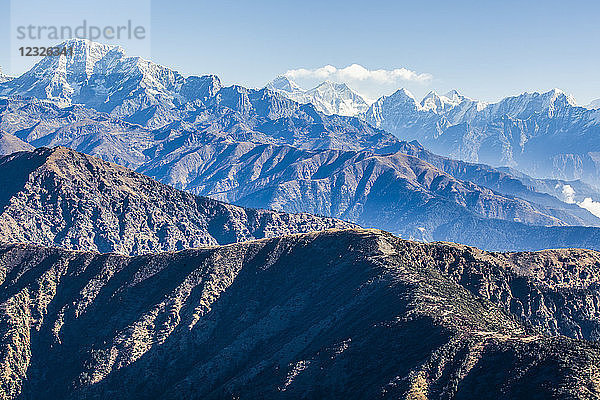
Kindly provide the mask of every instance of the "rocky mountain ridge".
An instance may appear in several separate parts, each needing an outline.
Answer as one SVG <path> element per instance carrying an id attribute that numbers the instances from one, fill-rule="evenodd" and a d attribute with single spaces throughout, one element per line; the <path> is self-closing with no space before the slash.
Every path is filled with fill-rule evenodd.
<path id="1" fill-rule="evenodd" d="M 317 398 L 326 395 L 347 398 L 443 398 L 518 399 L 535 398 L 588 399 L 600 394 L 600 378 L 596 366 L 600 360 L 600 348 L 591 342 L 552 335 L 555 329 L 597 323 L 597 316 L 574 313 L 568 321 L 537 311 L 551 309 L 551 301 L 540 310 L 541 300 L 559 296 L 587 280 L 585 271 L 596 272 L 599 256 L 593 252 L 500 255 L 448 244 L 421 244 L 403 241 L 378 231 L 353 230 L 303 234 L 216 247 L 136 257 L 77 252 L 23 245 L 0 245 L 1 272 L 0 323 L 4 351 L 0 355 L 3 370 L 1 390 L 5 398 L 29 397 L 43 391 L 49 398 L 230 398 Z M 556 282 L 554 272 L 569 271 L 575 280 Z M 522 320 L 506 312 L 507 301 L 515 311 L 522 310 Z M 571 270 L 570 256 L 584 256 L 578 266 Z M 573 296 L 584 300 L 586 293 L 576 291 Z M 495 285 L 480 286 L 481 281 Z"/>
<path id="2" fill-rule="evenodd" d="M 115 146 L 113 150 L 104 152 L 131 164 L 124 165 L 135 168 L 141 162 L 142 152 L 167 140 L 181 145 L 194 144 L 204 137 L 218 138 L 222 141 L 251 141 L 257 143 L 286 144 L 304 149 L 321 149 L 326 148 L 356 150 L 368 148 L 380 152 L 395 151 L 400 141 L 390 134 L 372 127 L 359 119 L 334 115 L 330 116 L 317 112 L 312 105 L 301 105 L 266 89 L 259 91 L 233 86 L 220 90 L 204 103 L 189 104 L 183 109 L 171 109 L 173 121 L 157 129 L 147 128 L 148 121 L 156 116 L 154 109 L 124 119 L 80 105 L 60 107 L 50 101 L 33 98 L 14 97 L 0 98 L 0 133 L 8 133 L 36 146 L 65 145 L 86 153 L 85 148 Z M 127 160 L 120 153 L 132 153 Z"/>
<path id="3" fill-rule="evenodd" d="M 520 193 L 547 203 L 543 206 L 499 193 L 467 181 L 460 181 L 429 163 L 401 152 L 384 155 L 370 153 L 328 150 L 304 151 L 290 147 L 242 143 L 222 144 L 214 143 L 200 146 L 194 151 L 175 152 L 161 156 L 138 171 L 181 189 L 236 204 L 252 207 L 269 208 L 289 212 L 302 211 L 335 217 L 355 222 L 363 226 L 383 228 L 406 237 L 426 240 L 445 239 L 436 235 L 439 228 L 456 220 L 476 218 L 493 219 L 537 225 L 585 225 L 597 223 L 596 218 L 585 210 L 573 204 L 567 205 L 556 198 L 529 190 L 518 181 L 511 181 L 509 176 L 493 170 L 485 172 L 472 166 L 473 170 L 481 173 L 481 181 L 490 184 L 496 182 L 498 188 Z M 565 243 L 557 241 L 556 246 L 562 247 Z M 475 171 L 464 174 L 478 176 Z M 495 249 L 503 247 L 485 247 Z"/>

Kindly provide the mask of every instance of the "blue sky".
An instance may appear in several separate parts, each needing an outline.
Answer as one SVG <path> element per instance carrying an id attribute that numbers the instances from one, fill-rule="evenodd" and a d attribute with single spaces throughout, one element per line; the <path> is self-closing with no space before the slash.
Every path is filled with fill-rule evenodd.
<path id="1" fill-rule="evenodd" d="M 600 2 L 594 1 L 444 1 L 412 2 L 375 0 L 334 2 L 312 1 L 254 1 L 250 2 L 169 0 L 151 2 L 151 56 L 154 61 L 188 74 L 215 73 L 228 83 L 261 86 L 278 74 L 301 68 L 312 70 L 328 65 L 341 68 L 357 63 L 369 71 L 403 69 L 432 76 L 421 80 L 396 78 L 384 82 L 366 78 L 347 82 L 374 96 L 404 85 L 419 96 L 433 89 L 443 92 L 455 88 L 472 97 L 488 101 L 523 92 L 558 87 L 572 94 L 582 104 L 600 97 L 600 29 L 598 21 Z M 6 70 L 10 51 L 4 40 L 0 63 Z M 6 37 L 9 23 L 5 12 L 0 21 Z M 107 6 L 106 16 L 110 17 L 115 9 Z M 306 86 L 311 83 L 312 78 L 302 81 Z M 48 10 L 37 8 L 41 14 Z M 341 79 L 339 73 L 331 78 Z"/>

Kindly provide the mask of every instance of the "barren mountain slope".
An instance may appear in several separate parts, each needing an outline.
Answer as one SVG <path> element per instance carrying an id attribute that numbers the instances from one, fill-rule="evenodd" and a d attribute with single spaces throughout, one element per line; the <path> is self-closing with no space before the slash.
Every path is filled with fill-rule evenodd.
<path id="1" fill-rule="evenodd" d="M 2 333 L 2 390 L 5 397 L 34 397 L 41 392 L 48 398 L 253 398 L 324 398 L 497 399 L 591 399 L 600 395 L 600 348 L 591 342 L 549 336 L 543 325 L 531 329 L 483 297 L 474 294 L 479 265 L 507 263 L 502 276 L 482 272 L 501 286 L 517 265 L 530 265 L 524 275 L 536 275 L 550 254 L 497 255 L 448 244 L 420 244 L 403 241 L 379 231 L 358 230 L 303 234 L 203 249 L 135 257 L 69 251 L 24 245 L 0 246 L 1 283 L 0 288 L 0 329 Z M 589 266 L 599 255 L 589 251 L 582 264 Z M 567 261 L 550 269 L 556 271 L 569 266 Z M 521 284 L 524 297 L 529 288 Z"/>
<path id="2" fill-rule="evenodd" d="M 10 154 L 14 152 L 21 151 L 32 151 L 35 147 L 31 145 L 8 133 L 2 132 L 0 127 L 0 156 Z"/>
<path id="3" fill-rule="evenodd" d="M 125 168 L 64 148 L 52 149 L 41 148 L 31 152 L 16 153 L 0 159 L 0 240 L 7 242 L 22 242 L 61 247 L 71 249 L 132 254 L 181 249 L 212 244 L 225 244 L 259 238 L 338 227 L 349 227 L 355 225 L 332 219 L 303 214 L 289 214 L 241 208 L 176 190 Z"/>

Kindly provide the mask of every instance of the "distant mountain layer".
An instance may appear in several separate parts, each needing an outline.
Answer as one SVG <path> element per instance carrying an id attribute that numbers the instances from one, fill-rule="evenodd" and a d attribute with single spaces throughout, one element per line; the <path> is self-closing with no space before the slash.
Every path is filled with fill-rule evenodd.
<path id="1" fill-rule="evenodd" d="M 170 109 L 172 121 L 159 128 L 151 129 L 142 127 L 155 124 L 149 121 L 157 115 L 152 109 L 147 113 L 137 113 L 124 119 L 80 105 L 61 107 L 47 100 L 16 97 L 0 99 L 0 132 L 9 133 L 37 147 L 69 144 L 81 152 L 91 148 L 104 147 L 104 152 L 128 163 L 139 163 L 142 151 L 167 139 L 172 141 L 179 140 L 178 145 L 183 146 L 206 135 L 219 136 L 221 140 L 238 141 L 251 141 L 259 143 L 285 144 L 305 149 L 321 149 L 326 148 L 355 150 L 368 149 L 381 152 L 395 151 L 400 141 L 392 135 L 375 128 L 356 118 L 333 115 L 329 116 L 316 111 L 312 105 L 301 105 L 266 89 L 258 91 L 237 87 L 224 88 L 204 103 L 188 104 L 184 109 Z M 123 159 L 122 153 L 130 153 L 130 159 Z"/>
<path id="2" fill-rule="evenodd" d="M 276 209 L 289 212 L 307 212 L 350 220 L 365 226 L 383 228 L 409 238 L 450 240 L 455 237 L 456 225 L 467 228 L 460 240 L 465 243 L 495 250 L 541 249 L 547 247 L 596 247 L 596 234 L 578 239 L 572 236 L 552 242 L 556 235 L 544 236 L 544 240 L 522 241 L 523 230 L 530 232 L 528 227 L 510 228 L 516 222 L 541 225 L 599 225 L 598 218 L 574 204 L 566 204 L 555 197 L 540 193 L 512 176 L 483 165 L 474 165 L 437 156 L 419 146 L 381 136 L 356 135 L 357 142 L 394 143 L 377 154 L 369 151 L 303 150 L 280 145 L 240 142 L 246 136 L 217 132 L 195 132 L 173 127 L 150 130 L 81 106 L 63 108 L 38 100 L 7 99 L 0 103 L 0 129 L 35 146 L 63 145 L 137 170 L 162 182 L 191 192 L 250 207 Z M 472 228 L 473 218 L 498 219 L 511 222 L 490 227 L 489 242 L 483 243 L 478 229 Z M 295 142 L 300 136 L 281 138 L 282 142 Z M 261 136 L 251 135 L 252 140 L 261 143 Z M 499 241 L 491 240 L 495 234 L 503 238 Z M 412 155 L 421 159 L 413 159 L 402 154 Z"/>
<path id="3" fill-rule="evenodd" d="M 326 150 L 304 151 L 284 146 L 260 145 L 249 143 L 209 143 L 190 149 L 155 155 L 155 159 L 139 169 L 142 173 L 181 189 L 247 207 L 268 208 L 289 212 L 307 212 L 344 219 L 364 226 L 381 228 L 409 238 L 424 240 L 451 240 L 492 250 L 539 249 L 557 247 L 580 247 L 600 249 L 600 228 L 589 228 L 584 235 L 578 237 L 576 228 L 563 225 L 598 225 L 598 218 L 575 204 L 567 204 L 551 196 L 533 191 L 517 180 L 501 172 L 473 165 L 463 174 L 514 194 L 508 196 L 467 181 L 461 181 L 429 163 L 401 152 L 384 155 L 362 152 Z M 528 201 L 515 197 L 516 193 L 540 202 Z M 441 158 L 448 168 L 452 160 Z M 553 231 L 544 226 L 558 226 Z M 404 144 L 407 150 L 414 146 Z"/>
<path id="4" fill-rule="evenodd" d="M 23 242 L 81 250 L 135 254 L 180 249 L 208 245 L 225 244 L 292 233 L 355 226 L 341 221 L 304 214 L 287 214 L 268 211 L 245 209 L 176 190 L 125 168 L 61 147 L 50 150 L 43 148 L 30 152 L 22 152 L 0 158 L 0 181 L 2 189 L 0 196 L 0 240 L 6 242 Z"/>
<path id="5" fill-rule="evenodd" d="M 69 399 L 184 398 L 422 398 L 528 399 L 533 398 L 588 399 L 600 396 L 600 347 L 592 342 L 553 335 L 556 331 L 585 336 L 598 332 L 598 318 L 588 306 L 597 284 L 599 254 L 592 252 L 558 251 L 533 254 L 500 255 L 448 244 L 427 245 L 402 241 L 381 232 L 360 230 L 297 235 L 220 247 L 130 258 L 21 245 L 1 245 L 0 329 L 3 351 L 0 355 L 2 397 L 7 399 L 37 397 Z"/>
<path id="6" fill-rule="evenodd" d="M 0 99 L 0 134 L 3 139 L 13 137 L 34 147 L 52 147 L 62 145 L 81 152 L 101 157 L 107 161 L 134 168 L 142 164 L 146 158 L 143 152 L 154 144 L 155 136 L 152 132 L 138 125 L 128 123 L 86 107 L 78 105 L 61 108 L 49 102 L 33 99 Z"/>
<path id="7" fill-rule="evenodd" d="M 23 141 L 15 136 L 7 133 L 0 132 L 0 155 L 5 155 L 20 151 L 31 151 L 36 148 L 28 143 Z"/>
<path id="8" fill-rule="evenodd" d="M 586 108 L 596 110 L 596 109 L 600 109 L 600 99 L 595 99 L 597 100 L 594 100 L 587 105 Z"/>
<path id="9" fill-rule="evenodd" d="M 75 38 L 63 45 L 74 48 L 72 57 L 45 57 L 28 72 L 13 80 L 0 84 L 0 96 L 40 99 L 62 107 L 73 107 L 78 110 L 82 105 L 102 113 L 107 117 L 154 129 L 165 129 L 165 136 L 172 132 L 207 133 L 219 132 L 236 139 L 292 145 L 303 148 L 379 149 L 392 146 L 398 141 L 392 135 L 372 127 L 358 118 L 326 114 L 317 110 L 314 105 L 295 102 L 277 92 L 267 89 L 255 90 L 237 86 L 224 87 L 215 75 L 183 77 L 177 72 L 138 57 L 130 57 L 119 47 L 105 45 Z M 19 122 L 30 118 L 26 112 L 10 122 L 18 128 Z M 28 142 L 34 140 L 28 132 L 22 131 L 16 136 Z M 65 115 L 61 120 L 68 120 L 69 116 Z M 17 113 L 10 104 L 11 111 Z"/>
<path id="10" fill-rule="evenodd" d="M 592 225 L 595 223 L 585 217 L 590 215 L 583 208 L 600 216 L 593 204 L 600 201 L 600 190 L 579 180 L 570 181 L 558 179 L 539 179 L 533 178 L 515 169 L 505 167 L 493 168 L 487 165 L 456 160 L 434 154 L 426 150 L 417 142 L 413 141 L 409 143 L 403 142 L 400 151 L 418 158 L 431 164 L 458 179 L 472 182 L 509 196 L 516 196 L 528 201 L 552 208 L 563 209 L 567 207 L 570 213 L 575 213 Z"/>
<path id="11" fill-rule="evenodd" d="M 310 90 L 306 90 L 299 87 L 295 82 L 284 76 L 279 76 L 268 84 L 266 88 L 277 92 L 292 100 L 302 104 L 310 103 L 318 110 L 326 114 L 335 114 L 349 116 L 357 116 L 367 111 L 369 106 L 365 99 L 346 85 L 347 84 L 327 81 Z"/>
<path id="12" fill-rule="evenodd" d="M 567 180 L 583 179 L 595 185 L 600 185 L 597 162 L 598 145 L 594 139 L 600 131 L 600 112 L 595 101 L 584 108 L 577 106 L 574 99 L 557 89 L 544 93 L 525 93 L 519 96 L 509 97 L 495 104 L 489 104 L 471 99 L 454 90 L 442 95 L 432 91 L 419 102 L 408 90 L 402 89 L 389 96 L 383 96 L 366 109 L 359 107 L 348 107 L 353 111 L 346 114 L 359 116 L 371 124 L 392 133 L 402 140 L 417 140 L 430 150 L 457 159 L 499 166 L 515 167 L 537 177 Z M 330 114 L 335 112 L 336 101 L 352 98 L 345 85 L 325 82 L 311 91 L 303 90 L 288 78 L 282 76 L 269 83 L 268 87 L 299 103 L 311 103 L 318 109 Z M 328 93 L 336 93 L 329 96 L 315 96 L 314 91 L 319 88 Z"/>
<path id="13" fill-rule="evenodd" d="M 394 134 L 401 139 L 418 141 L 431 151 L 458 159 L 484 163 L 496 166 L 514 167 L 536 177 L 563 179 L 581 179 L 599 186 L 600 166 L 599 162 L 600 146 L 596 138 L 600 133 L 600 111 L 577 106 L 573 98 L 559 90 L 555 89 L 545 93 L 525 93 L 518 96 L 506 98 L 497 103 L 487 104 L 470 99 L 455 92 L 442 97 L 432 92 L 419 103 L 407 90 L 400 90 L 390 96 L 384 96 L 371 105 L 364 117 L 367 122 Z"/>

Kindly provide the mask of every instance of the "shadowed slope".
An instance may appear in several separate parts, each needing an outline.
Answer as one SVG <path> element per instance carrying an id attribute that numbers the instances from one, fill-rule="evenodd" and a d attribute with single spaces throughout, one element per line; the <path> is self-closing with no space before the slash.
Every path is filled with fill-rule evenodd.
<path id="1" fill-rule="evenodd" d="M 455 245 L 407 243 L 382 232 L 361 230 L 304 234 L 219 247 L 131 258 L 16 245 L 0 247 L 2 271 L 0 327 L 3 339 L 1 361 L 4 372 L 2 389 L 9 398 L 21 391 L 26 398 L 43 391 L 47 398 L 318 398 L 454 398 L 481 399 L 592 398 L 600 394 L 598 369 L 600 353 L 598 346 L 568 338 L 547 336 L 541 324 L 538 333 L 474 292 L 468 272 L 482 263 L 541 262 L 549 254 L 501 256 Z M 510 267 L 503 271 L 509 277 L 517 273 Z M 597 253 L 588 252 L 590 259 L 598 259 Z"/>

